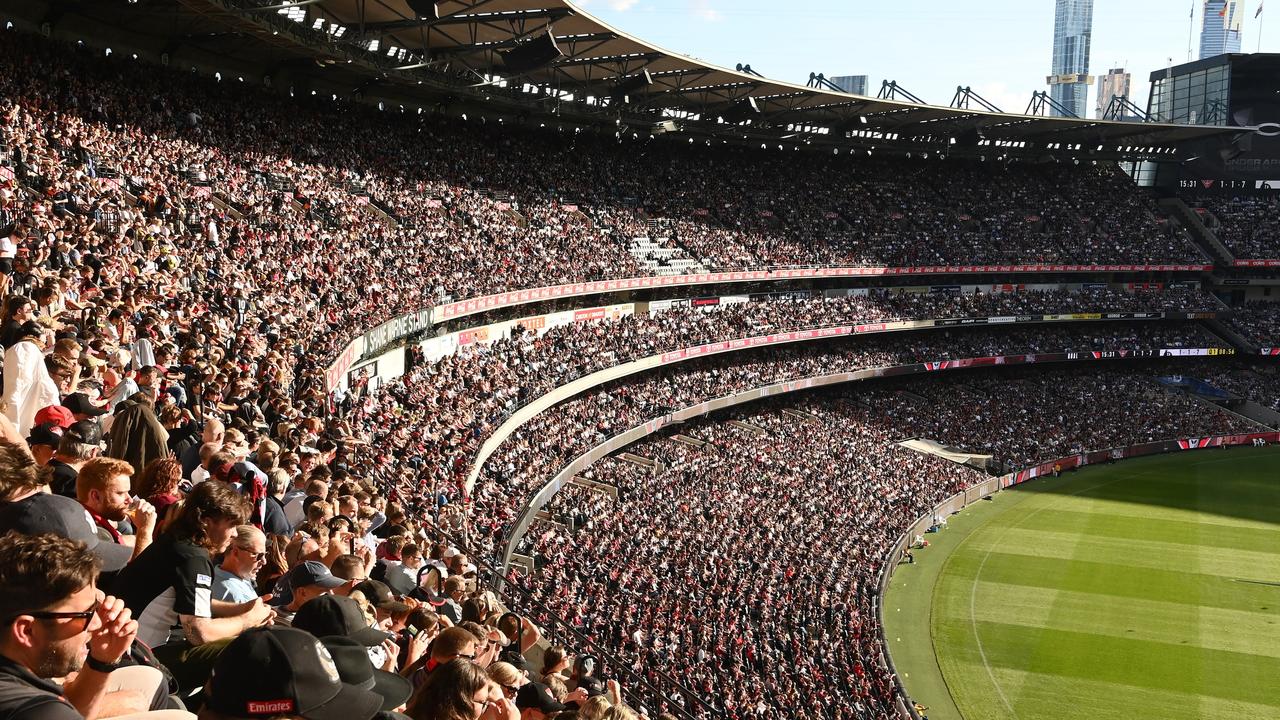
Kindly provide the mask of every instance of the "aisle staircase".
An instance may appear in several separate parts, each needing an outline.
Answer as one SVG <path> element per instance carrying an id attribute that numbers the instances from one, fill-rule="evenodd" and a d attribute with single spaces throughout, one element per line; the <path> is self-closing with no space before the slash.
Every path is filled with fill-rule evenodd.
<path id="1" fill-rule="evenodd" d="M 1229 267 L 1233 265 L 1235 258 L 1204 221 L 1199 214 L 1192 209 L 1179 197 L 1161 198 L 1158 203 L 1161 208 L 1179 222 L 1187 231 L 1198 248 L 1217 265 Z"/>
<path id="2" fill-rule="evenodd" d="M 650 275 L 679 275 L 705 273 L 707 269 L 700 262 L 684 255 L 680 249 L 664 245 L 665 239 L 655 240 L 649 237 L 637 237 L 630 240 L 627 249 L 639 265 L 645 268 Z"/>

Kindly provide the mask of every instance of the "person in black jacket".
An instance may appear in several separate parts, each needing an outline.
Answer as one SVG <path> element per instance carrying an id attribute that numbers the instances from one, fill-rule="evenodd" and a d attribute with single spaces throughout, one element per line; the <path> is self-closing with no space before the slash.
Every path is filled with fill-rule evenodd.
<path id="1" fill-rule="evenodd" d="M 287 472 L 279 468 L 268 471 L 267 494 L 263 518 L 263 531 L 269 534 L 288 536 L 292 534 L 292 526 L 286 516 L 282 499 L 290 484 L 290 480 Z"/>

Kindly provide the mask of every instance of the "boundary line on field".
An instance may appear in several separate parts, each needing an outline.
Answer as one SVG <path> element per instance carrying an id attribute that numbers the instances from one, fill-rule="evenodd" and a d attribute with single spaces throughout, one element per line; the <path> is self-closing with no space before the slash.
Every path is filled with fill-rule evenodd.
<path id="1" fill-rule="evenodd" d="M 1053 507 L 1053 505 L 1047 505 L 1031 512 L 1015 524 L 1005 528 L 996 543 L 988 548 L 975 574 L 970 593 L 970 623 L 983 665 L 1004 706 L 1015 720 L 1019 717 L 1007 697 L 989 664 L 976 622 L 976 591 L 984 568 L 992 552 L 1016 526 Z M 1129 478 L 1127 474 L 1057 497 L 1062 498 L 1075 496 Z"/>

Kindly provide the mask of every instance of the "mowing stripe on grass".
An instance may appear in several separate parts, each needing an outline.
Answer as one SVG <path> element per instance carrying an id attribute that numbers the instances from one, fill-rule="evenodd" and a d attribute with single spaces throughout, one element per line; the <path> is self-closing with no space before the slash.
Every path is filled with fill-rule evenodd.
<path id="1" fill-rule="evenodd" d="M 1091 526 L 1091 535 L 1119 539 L 1147 540 L 1185 544 L 1190 533 L 1207 524 L 1211 531 L 1201 544 L 1206 546 L 1236 549 L 1263 548 L 1280 548 L 1280 528 L 1260 528 L 1240 527 L 1237 523 L 1222 524 L 1151 518 L 1148 513 L 1128 514 L 1107 510 L 1105 521 Z M 1037 517 L 1036 525 L 1046 531 L 1076 532 L 1091 513 L 1061 509 Z"/>
<path id="2" fill-rule="evenodd" d="M 1274 610 L 1254 612 L 1222 609 L 1181 603 L 1132 599 L 1120 604 L 1103 595 L 988 583 L 979 582 L 981 596 L 996 599 L 979 607 L 976 617 L 979 621 L 1063 630 L 1087 627 L 1092 633 L 1122 638 L 1181 644 L 1185 637 L 1187 627 L 1200 623 L 1215 628 L 1215 632 L 1201 637 L 1196 646 L 1209 649 L 1265 656 L 1280 659 L 1280 646 L 1265 641 L 1268 622 L 1277 619 Z M 1058 625 L 1050 617 L 1051 604 L 1063 610 L 1066 617 L 1075 619 L 1068 624 Z"/>
<path id="3" fill-rule="evenodd" d="M 1113 597 L 1195 603 L 1225 609 L 1280 608 L 1280 595 L 1275 588 L 1249 583 L 1225 582 L 1226 578 L 1217 575 L 1146 568 L 1109 563 L 1034 557 L 1018 554 L 993 552 L 991 562 L 985 567 L 981 577 L 988 582 L 1052 589 L 1063 589 L 1095 593 Z M 958 562 L 956 573 L 963 573 L 967 582 L 978 575 L 961 570 L 966 564 L 975 567 L 980 558 Z M 1065 569 L 1074 571 L 1069 577 L 1062 576 Z"/>
<path id="4" fill-rule="evenodd" d="M 1188 720 L 1259 719 L 1280 717 L 1280 709 L 1274 704 L 1261 704 L 1166 689 L 1155 690 L 1116 683 L 1001 668 L 996 672 L 1004 685 L 1020 688 L 1018 708 L 1021 720 L 1132 720 L 1146 718 L 1154 720 Z M 975 714 L 972 719 L 987 718 L 986 714 Z"/>
<path id="5" fill-rule="evenodd" d="M 998 667 L 1147 688 L 1237 700 L 1266 705 L 1278 703 L 1276 680 L 1280 675 L 1280 659 L 1248 654 L 1205 649 L 1196 645 L 1196 626 L 1188 626 L 1186 644 L 1119 638 L 1091 633 L 1038 628 L 979 621 L 979 626 L 989 662 Z"/>
<path id="6" fill-rule="evenodd" d="M 1196 562 L 1216 575 L 1235 577 L 1244 576 L 1280 579 L 1280 554 L 1237 547 L 1230 548 L 1192 542 L 1188 535 L 1179 543 L 1139 539 L 1121 539 L 1074 532 L 1053 532 L 1021 527 L 1009 529 L 998 537 L 988 534 L 979 534 L 970 540 L 974 547 L 1001 551 L 1007 554 L 1049 559 L 1070 560 L 1077 556 L 1104 559 L 1110 564 L 1138 568 L 1175 571 L 1187 568 Z"/>

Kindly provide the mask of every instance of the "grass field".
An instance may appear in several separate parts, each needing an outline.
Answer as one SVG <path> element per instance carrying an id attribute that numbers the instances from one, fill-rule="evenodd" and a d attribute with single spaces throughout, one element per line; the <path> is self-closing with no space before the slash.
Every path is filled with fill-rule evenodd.
<path id="1" fill-rule="evenodd" d="M 1280 448 L 1241 449 L 1180 453 L 1087 468 L 1057 479 L 1038 480 L 975 504 L 950 520 L 948 530 L 928 536 L 932 547 L 916 553 L 918 563 L 899 567 L 885 599 L 885 627 L 892 655 L 911 697 L 928 707 L 930 720 L 1198 718 L 1280 718 Z"/>

